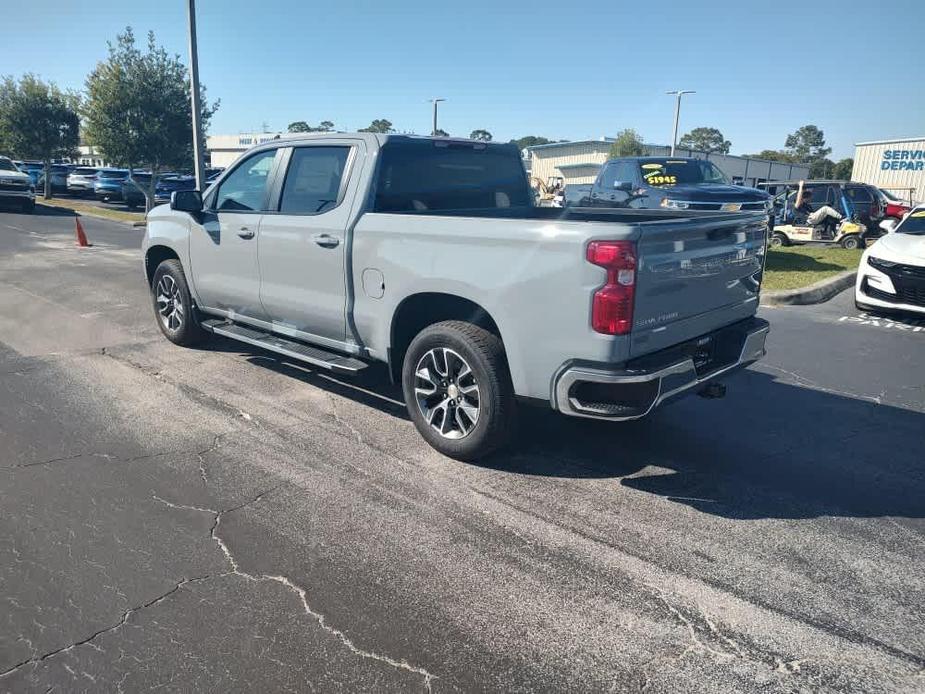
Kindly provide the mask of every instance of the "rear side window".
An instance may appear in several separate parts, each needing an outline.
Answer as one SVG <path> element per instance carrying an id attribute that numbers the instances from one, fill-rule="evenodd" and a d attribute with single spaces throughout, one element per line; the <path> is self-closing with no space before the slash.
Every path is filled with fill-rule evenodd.
<path id="1" fill-rule="evenodd" d="M 401 142 L 389 141 L 381 151 L 373 209 L 378 212 L 459 211 L 532 206 L 532 196 L 518 150 L 514 147 L 426 140 Z"/>
<path id="2" fill-rule="evenodd" d="M 863 187 L 848 187 L 845 191 L 848 198 L 855 204 L 870 205 L 874 200 L 872 193 L 867 189 Z"/>
<path id="3" fill-rule="evenodd" d="M 315 147 L 300 147 L 293 150 L 280 201 L 280 212 L 291 214 L 320 214 L 336 206 L 350 149 L 346 146 L 319 146 Z"/>
<path id="4" fill-rule="evenodd" d="M 255 153 L 246 159 L 222 182 L 215 199 L 214 209 L 222 211 L 258 211 L 264 208 L 266 198 L 268 179 L 276 154 L 276 148 Z"/>

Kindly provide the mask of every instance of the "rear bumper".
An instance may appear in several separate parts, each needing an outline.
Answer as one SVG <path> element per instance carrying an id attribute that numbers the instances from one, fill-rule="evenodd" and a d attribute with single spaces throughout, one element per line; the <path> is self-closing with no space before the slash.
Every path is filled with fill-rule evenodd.
<path id="1" fill-rule="evenodd" d="M 770 327 L 767 321 L 752 317 L 683 344 L 631 361 L 619 368 L 596 365 L 565 364 L 557 373 L 552 386 L 552 406 L 565 415 L 620 421 L 642 418 L 667 401 L 689 393 L 747 366 L 765 356 L 765 343 Z M 700 343 L 708 343 L 712 356 L 698 366 L 695 361 L 698 357 L 684 352 L 695 351 Z"/>

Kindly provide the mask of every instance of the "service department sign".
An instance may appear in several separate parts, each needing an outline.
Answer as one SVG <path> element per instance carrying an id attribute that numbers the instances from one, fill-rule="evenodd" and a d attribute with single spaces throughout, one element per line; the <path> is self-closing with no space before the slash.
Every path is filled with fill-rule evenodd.
<path id="1" fill-rule="evenodd" d="M 925 170 L 925 150 L 920 149 L 912 150 L 906 150 L 892 149 L 894 150 L 884 150 L 881 165 L 881 170 L 914 170 L 916 171 Z"/>

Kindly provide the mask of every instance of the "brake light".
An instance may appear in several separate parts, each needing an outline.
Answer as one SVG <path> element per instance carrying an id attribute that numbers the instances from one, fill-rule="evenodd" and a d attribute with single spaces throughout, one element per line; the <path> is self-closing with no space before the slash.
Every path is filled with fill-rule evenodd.
<path id="1" fill-rule="evenodd" d="M 629 333 L 632 327 L 637 261 L 634 243 L 629 241 L 594 241 L 588 244 L 586 259 L 591 263 L 607 269 L 607 279 L 605 284 L 593 294 L 591 321 L 592 327 L 596 332 L 612 335 L 624 335 Z"/>

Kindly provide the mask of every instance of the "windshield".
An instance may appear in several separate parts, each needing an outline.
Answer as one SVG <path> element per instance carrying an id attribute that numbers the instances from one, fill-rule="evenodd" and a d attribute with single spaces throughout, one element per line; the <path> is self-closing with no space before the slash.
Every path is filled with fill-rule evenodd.
<path id="1" fill-rule="evenodd" d="M 11 160 L 5 159 L 0 159 L 0 170 L 7 171 L 18 171 L 19 169 L 13 164 Z"/>
<path id="2" fill-rule="evenodd" d="M 661 159 L 659 160 L 646 160 L 640 163 L 640 171 L 643 179 L 648 186 L 662 186 L 679 184 L 728 183 L 722 172 L 711 162 L 703 160 L 681 159 Z"/>
<path id="3" fill-rule="evenodd" d="M 900 233 L 916 235 L 925 235 L 925 210 L 917 210 L 909 215 L 896 229 L 896 233 Z"/>

